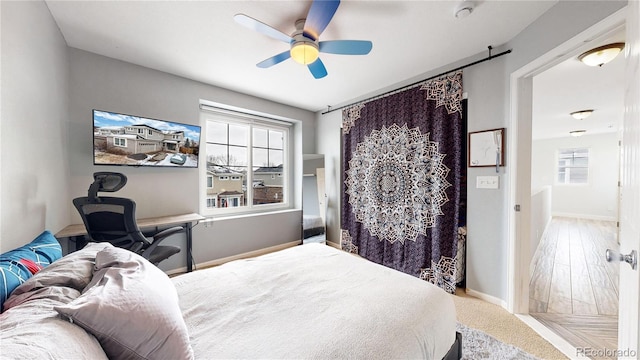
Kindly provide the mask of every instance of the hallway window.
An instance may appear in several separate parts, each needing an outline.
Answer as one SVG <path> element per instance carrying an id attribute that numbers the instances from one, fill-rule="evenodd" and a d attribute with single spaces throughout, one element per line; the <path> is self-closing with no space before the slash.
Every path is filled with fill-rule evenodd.
<path id="1" fill-rule="evenodd" d="M 571 149 L 558 149 L 557 182 L 561 184 L 588 184 L 588 172 L 589 152 L 589 148 L 575 148 Z"/>

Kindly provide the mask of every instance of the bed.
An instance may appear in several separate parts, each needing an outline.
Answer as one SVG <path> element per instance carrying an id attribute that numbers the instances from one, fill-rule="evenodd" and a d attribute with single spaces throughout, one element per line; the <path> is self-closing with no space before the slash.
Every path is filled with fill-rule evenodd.
<path id="1" fill-rule="evenodd" d="M 79 358 L 103 359 L 126 358 L 148 359 L 285 358 L 321 358 L 388 359 L 393 358 L 460 359 L 460 337 L 455 331 L 455 309 L 450 295 L 426 282 L 325 245 L 317 244 L 302 245 L 250 259 L 234 261 L 217 267 L 193 272 L 171 278 L 136 254 L 102 243 L 89 245 L 52 263 L 14 290 L 7 300 L 0 316 L 2 349 L 0 358 L 51 358 L 56 359 Z"/>
<path id="2" fill-rule="evenodd" d="M 321 235 L 324 235 L 325 231 L 324 221 L 321 216 L 317 215 L 308 215 L 304 214 L 303 217 L 303 239 L 306 239 Z"/>

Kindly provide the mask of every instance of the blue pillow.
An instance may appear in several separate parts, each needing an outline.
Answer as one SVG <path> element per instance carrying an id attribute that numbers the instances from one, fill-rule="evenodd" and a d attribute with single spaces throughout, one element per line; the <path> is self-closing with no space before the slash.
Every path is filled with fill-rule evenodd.
<path id="1" fill-rule="evenodd" d="M 13 290 L 32 276 L 36 272 L 62 257 L 62 250 L 59 243 L 50 231 L 45 231 L 31 242 L 18 248 L 2 254 L 0 254 L 0 308 Z"/>

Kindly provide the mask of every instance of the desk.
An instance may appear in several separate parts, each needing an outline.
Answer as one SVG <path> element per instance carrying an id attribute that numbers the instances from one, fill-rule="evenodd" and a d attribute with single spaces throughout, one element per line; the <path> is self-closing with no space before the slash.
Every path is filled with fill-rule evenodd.
<path id="1" fill-rule="evenodd" d="M 185 227 L 186 241 L 186 246 L 187 272 L 191 272 L 193 267 L 191 254 L 192 250 L 192 227 L 194 222 L 198 223 L 206 218 L 196 213 L 191 213 L 189 214 L 185 214 L 165 216 L 149 218 L 137 219 L 136 222 L 140 229 L 164 226 L 180 225 Z M 66 227 L 54 235 L 57 238 L 69 238 L 81 236 L 85 236 L 87 233 L 84 224 L 73 224 Z"/>

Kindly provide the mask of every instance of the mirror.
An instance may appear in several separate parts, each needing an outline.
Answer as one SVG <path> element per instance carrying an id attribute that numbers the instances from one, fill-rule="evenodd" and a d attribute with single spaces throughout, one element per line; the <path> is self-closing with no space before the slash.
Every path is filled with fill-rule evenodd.
<path id="1" fill-rule="evenodd" d="M 303 244 L 315 242 L 316 243 L 326 243 L 326 200 L 325 183 L 324 160 L 324 155 L 320 154 L 303 154 L 303 183 L 302 187 L 303 195 L 303 217 L 302 232 Z"/>

